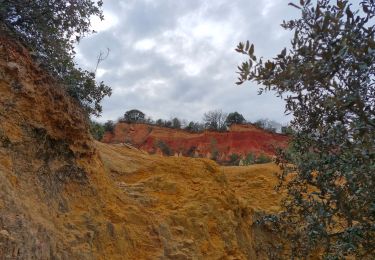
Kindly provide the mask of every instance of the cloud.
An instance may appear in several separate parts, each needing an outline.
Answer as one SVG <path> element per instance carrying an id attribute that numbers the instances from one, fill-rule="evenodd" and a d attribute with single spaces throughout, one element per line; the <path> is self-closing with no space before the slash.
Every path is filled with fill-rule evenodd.
<path id="1" fill-rule="evenodd" d="M 120 0 L 118 1 L 105 1 L 104 6 L 105 19 L 103 23 L 93 20 L 93 24 L 98 33 L 85 38 L 78 46 L 77 62 L 82 66 L 89 69 L 95 68 L 97 58 L 100 52 L 110 48 L 110 56 L 101 63 L 97 72 L 98 79 L 103 80 L 113 88 L 113 95 L 103 101 L 103 116 L 99 120 L 117 119 L 130 109 L 136 108 L 155 118 L 168 118 L 176 116 L 190 120 L 200 120 L 204 112 L 215 109 L 221 109 L 227 112 L 238 111 L 251 121 L 261 118 L 267 118 L 285 123 L 289 120 L 284 115 L 284 102 L 271 93 L 257 96 L 258 85 L 251 83 L 236 87 L 236 67 L 243 59 L 234 50 L 239 41 L 249 40 L 255 44 L 257 56 L 272 57 L 284 47 L 289 44 L 290 32 L 284 31 L 280 26 L 281 21 L 298 15 L 294 9 L 288 7 L 284 0 L 236 0 L 232 1 L 220 0 L 215 1 L 203 0 L 178 1 L 172 0 Z"/>

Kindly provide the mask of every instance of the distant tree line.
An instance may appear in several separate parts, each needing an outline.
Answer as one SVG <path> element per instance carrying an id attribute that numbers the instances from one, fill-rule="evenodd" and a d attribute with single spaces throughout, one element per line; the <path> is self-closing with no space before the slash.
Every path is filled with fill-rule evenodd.
<path id="1" fill-rule="evenodd" d="M 175 117 L 169 120 L 161 119 L 154 120 L 138 109 L 133 109 L 126 111 L 122 118 L 118 118 L 118 122 L 129 123 L 140 123 L 163 127 L 175 129 L 181 129 L 193 133 L 199 133 L 206 130 L 224 132 L 228 130 L 231 125 L 236 124 L 251 124 L 270 132 L 276 133 L 278 124 L 277 122 L 266 119 L 260 119 L 254 122 L 247 121 L 242 114 L 237 112 L 225 113 L 221 110 L 214 110 L 204 113 L 203 117 L 201 122 L 193 121 L 188 122 L 188 121 Z M 113 132 L 115 127 L 116 122 L 110 120 L 103 124 L 96 122 L 91 122 L 91 132 L 94 138 L 98 140 L 101 140 L 105 132 Z M 285 126 L 281 128 L 281 132 L 285 134 L 291 133 L 291 130 L 289 126 Z"/>

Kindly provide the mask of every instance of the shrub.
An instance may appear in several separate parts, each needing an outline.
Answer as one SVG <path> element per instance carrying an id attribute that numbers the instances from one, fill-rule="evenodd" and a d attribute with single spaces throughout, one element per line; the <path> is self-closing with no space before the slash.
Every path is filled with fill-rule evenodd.
<path id="1" fill-rule="evenodd" d="M 156 147 L 157 147 L 162 151 L 163 155 L 171 156 L 173 155 L 173 151 L 168 145 L 168 144 L 161 140 L 158 140 L 156 143 Z"/>
<path id="2" fill-rule="evenodd" d="M 104 125 L 98 122 L 92 121 L 90 123 L 90 132 L 91 134 L 94 138 L 95 139 L 99 141 L 102 140 L 105 130 L 105 129 Z"/>
<path id="3" fill-rule="evenodd" d="M 241 156 L 235 153 L 233 153 L 228 157 L 230 157 L 229 160 L 229 164 L 234 166 L 238 166 L 241 158 Z"/>
<path id="4" fill-rule="evenodd" d="M 272 158 L 264 154 L 260 154 L 256 159 L 255 162 L 258 164 L 260 164 L 272 162 Z"/>
<path id="5" fill-rule="evenodd" d="M 115 123 L 111 120 L 108 120 L 104 125 L 104 129 L 105 131 L 113 133 L 115 127 Z"/>
<path id="6" fill-rule="evenodd" d="M 252 153 L 248 153 L 243 161 L 244 165 L 250 165 L 255 163 L 256 156 Z"/>

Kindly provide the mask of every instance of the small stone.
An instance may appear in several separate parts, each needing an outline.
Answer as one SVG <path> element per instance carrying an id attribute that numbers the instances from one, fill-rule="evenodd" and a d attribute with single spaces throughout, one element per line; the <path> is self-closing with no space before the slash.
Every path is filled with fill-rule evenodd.
<path id="1" fill-rule="evenodd" d="M 9 232 L 6 230 L 1 230 L 0 232 L 0 236 L 1 234 L 4 238 L 5 237 L 9 238 L 10 236 Z"/>

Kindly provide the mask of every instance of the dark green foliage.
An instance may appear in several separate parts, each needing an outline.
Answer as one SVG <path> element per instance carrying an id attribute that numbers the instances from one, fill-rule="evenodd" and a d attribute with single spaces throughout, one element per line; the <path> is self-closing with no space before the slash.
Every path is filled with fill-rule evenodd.
<path id="1" fill-rule="evenodd" d="M 284 134 L 288 135 L 292 135 L 294 132 L 293 128 L 290 126 L 283 126 L 281 129 L 281 133 Z"/>
<path id="2" fill-rule="evenodd" d="M 162 119 L 158 119 L 155 121 L 155 125 L 160 126 L 164 126 L 164 120 Z"/>
<path id="3" fill-rule="evenodd" d="M 113 133 L 114 132 L 115 124 L 112 120 L 108 120 L 104 125 L 104 127 L 105 131 Z"/>
<path id="4" fill-rule="evenodd" d="M 127 111 L 124 115 L 124 117 L 122 121 L 129 123 L 144 123 L 145 121 L 145 114 L 139 110 L 135 109 L 134 109 Z"/>
<path id="5" fill-rule="evenodd" d="M 256 157 L 255 163 L 260 164 L 272 162 L 272 158 L 264 154 L 260 154 L 260 155 Z"/>
<path id="6" fill-rule="evenodd" d="M 105 126 L 99 122 L 91 121 L 90 124 L 90 132 L 93 137 L 97 140 L 100 141 L 102 139 L 105 132 Z"/>
<path id="7" fill-rule="evenodd" d="M 172 122 L 172 128 L 179 129 L 181 129 L 181 121 L 177 118 L 173 118 L 171 122 Z"/>
<path id="8" fill-rule="evenodd" d="M 243 164 L 246 165 L 250 165 L 255 163 L 256 156 L 252 153 L 248 153 L 243 161 Z"/>
<path id="9" fill-rule="evenodd" d="M 198 122 L 195 122 L 191 121 L 184 129 L 190 132 L 194 133 L 198 133 L 203 131 L 204 129 L 204 125 Z"/>
<path id="10" fill-rule="evenodd" d="M 83 37 L 92 32 L 90 29 L 90 17 L 94 16 L 98 16 L 103 19 L 102 11 L 100 9 L 102 5 L 101 1 L 96 2 L 89 0 L 77 0 L 79 1 L 67 0 L 58 1 L 52 0 L 36 1 L 14 0 L 0 0 L 0 25 L 5 25 L 11 32 L 10 34 L 21 41 L 31 52 L 36 61 L 64 86 L 65 86 L 69 94 L 78 100 L 88 113 L 98 116 L 102 110 L 100 103 L 104 97 L 111 94 L 111 89 L 102 82 L 98 83 L 95 80 L 95 74 L 93 73 L 76 67 L 73 59 L 75 54 L 74 45 Z"/>
<path id="11" fill-rule="evenodd" d="M 330 259 L 342 259 L 348 255 L 359 259 L 372 259 L 375 254 L 375 60 L 375 2 L 371 0 L 362 0 L 359 5 L 360 10 L 352 10 L 353 6 L 347 1 L 341 0 L 333 1 L 323 0 L 313 1 L 302 1 L 298 4 L 292 4 L 301 11 L 301 18 L 283 23 L 283 27 L 294 32 L 291 50 L 284 49 L 272 60 L 265 61 L 254 56 L 254 45 L 239 43 L 237 51 L 249 56 L 249 60 L 239 67 L 240 78 L 238 84 L 251 80 L 263 85 L 259 92 L 273 90 L 286 101 L 286 112 L 293 115 L 291 126 L 294 131 L 290 149 L 281 153 L 277 160 L 283 170 L 282 180 L 290 173 L 296 173 L 295 177 L 286 186 L 289 196 L 284 203 L 285 212 L 274 218 L 275 228 L 290 241 L 292 255 L 297 258 L 304 258 L 319 248 L 324 250 L 325 256 Z"/>
<path id="12" fill-rule="evenodd" d="M 241 114 L 237 112 L 231 112 L 233 113 L 229 113 L 227 117 L 225 122 L 227 126 L 229 126 L 233 124 L 242 124 L 246 122 L 246 121 L 242 114 Z"/>
<path id="13" fill-rule="evenodd" d="M 174 154 L 172 149 L 170 148 L 168 144 L 161 140 L 158 140 L 156 143 L 156 147 L 157 147 L 162 151 L 163 155 L 172 156 Z"/>
<path id="14" fill-rule="evenodd" d="M 171 128 L 172 128 L 172 121 L 165 120 L 164 123 L 164 127 Z"/>
<path id="15" fill-rule="evenodd" d="M 229 164 L 234 166 L 238 166 L 241 158 L 241 156 L 235 153 L 233 153 L 228 157 L 230 157 L 229 160 Z"/>

